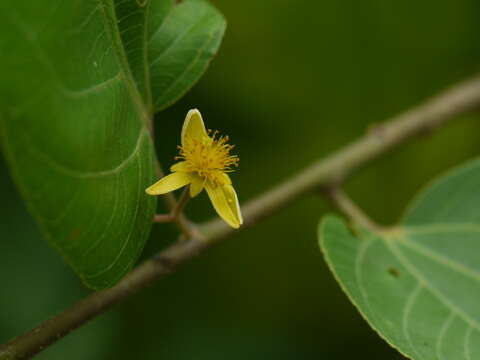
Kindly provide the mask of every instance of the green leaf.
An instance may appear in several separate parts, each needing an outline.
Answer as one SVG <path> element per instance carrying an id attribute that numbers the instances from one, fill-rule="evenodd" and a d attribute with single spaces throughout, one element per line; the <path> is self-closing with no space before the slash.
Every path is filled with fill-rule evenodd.
<path id="1" fill-rule="evenodd" d="M 156 204 L 155 198 L 145 195 L 144 190 L 154 179 L 154 151 L 147 127 L 149 121 L 142 98 L 135 83 L 119 34 L 114 6 L 111 1 L 54 1 L 2 0 L 0 7 L 0 26 L 3 35 L 0 39 L 2 78 L 0 85 L 0 126 L 2 143 L 14 177 L 27 203 L 47 238 L 79 275 L 87 286 L 98 289 L 110 286 L 119 280 L 135 263 L 148 237 Z"/>
<path id="2" fill-rule="evenodd" d="M 116 21 L 121 39 L 123 43 L 125 55 L 128 62 L 127 68 L 130 70 L 148 110 L 151 110 L 151 104 L 150 83 L 148 67 L 147 47 L 148 29 L 148 9 L 146 0 L 114 0 L 116 16 Z M 165 1 L 153 1 L 162 3 Z"/>
<path id="3" fill-rule="evenodd" d="M 396 228 L 376 234 L 359 228 L 350 229 L 342 219 L 330 216 L 324 219 L 319 228 L 322 249 L 328 263 L 337 279 L 350 298 L 373 328 L 388 342 L 405 355 L 415 360 L 460 359 L 471 360 L 480 358 L 480 196 L 478 189 L 480 181 L 480 161 L 475 161 L 445 176 L 428 188 L 416 201 Z"/>
<path id="4" fill-rule="evenodd" d="M 216 53 L 219 47 L 226 27 L 226 23 L 223 17 L 214 7 L 203 1 L 196 0 L 184 1 L 177 5 L 171 0 L 165 1 L 150 1 L 149 16 L 149 53 L 150 71 L 154 108 L 157 111 L 164 109 L 179 99 L 184 93 L 190 89 L 205 71 L 209 63 Z"/>

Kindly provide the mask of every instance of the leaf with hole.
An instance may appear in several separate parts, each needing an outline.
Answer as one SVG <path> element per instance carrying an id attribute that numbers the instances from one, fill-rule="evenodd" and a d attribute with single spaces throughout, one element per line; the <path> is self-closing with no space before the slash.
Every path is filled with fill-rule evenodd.
<path id="1" fill-rule="evenodd" d="M 389 343 L 405 355 L 416 360 L 469 359 L 480 359 L 480 193 L 477 188 L 480 181 L 480 161 L 474 161 L 461 168 L 456 169 L 434 183 L 416 199 L 396 228 L 375 233 L 356 227 L 351 228 L 340 218 L 329 216 L 324 219 L 319 228 L 321 246 L 328 264 L 344 290 L 371 326 Z"/>

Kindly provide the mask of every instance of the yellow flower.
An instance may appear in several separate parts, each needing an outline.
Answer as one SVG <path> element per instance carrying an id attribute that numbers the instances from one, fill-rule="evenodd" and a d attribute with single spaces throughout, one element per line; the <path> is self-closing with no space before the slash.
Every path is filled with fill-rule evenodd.
<path id="1" fill-rule="evenodd" d="M 145 190 L 149 195 L 158 195 L 167 193 L 188 185 L 190 196 L 195 197 L 205 188 L 210 199 L 218 215 L 233 228 L 237 228 L 243 223 L 237 196 L 227 172 L 235 171 L 231 168 L 238 166 L 239 158 L 235 155 L 230 155 L 233 146 L 228 144 L 228 137 L 218 136 L 218 132 L 206 131 L 202 117 L 197 108 L 189 111 L 184 122 L 181 135 L 181 146 L 178 147 L 180 155 L 174 159 L 182 160 L 171 167 L 172 174 L 167 175 Z"/>

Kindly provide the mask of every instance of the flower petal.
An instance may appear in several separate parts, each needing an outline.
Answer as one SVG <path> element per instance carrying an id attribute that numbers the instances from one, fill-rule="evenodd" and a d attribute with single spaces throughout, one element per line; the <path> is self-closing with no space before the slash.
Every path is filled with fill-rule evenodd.
<path id="1" fill-rule="evenodd" d="M 181 140 L 182 146 L 185 146 L 185 137 L 187 136 L 201 140 L 205 137 L 209 137 L 208 136 L 202 117 L 198 109 L 193 109 L 188 112 L 183 125 L 181 135 Z"/>
<path id="2" fill-rule="evenodd" d="M 190 185 L 190 195 L 192 198 L 196 196 L 202 191 L 204 187 L 204 183 L 202 179 L 198 176 L 194 176 L 192 181 Z"/>
<path id="3" fill-rule="evenodd" d="M 189 173 L 181 172 L 175 172 L 164 177 L 154 184 L 145 190 L 147 194 L 152 195 L 159 195 L 167 193 L 173 191 L 182 187 L 186 185 L 192 181 L 192 177 Z"/>
<path id="4" fill-rule="evenodd" d="M 222 171 L 219 170 L 215 171 L 215 177 L 217 178 L 218 184 L 220 184 L 222 186 L 227 185 L 231 185 L 232 183 L 230 178 L 227 173 L 226 173 Z"/>
<path id="5" fill-rule="evenodd" d="M 175 172 L 179 171 L 183 171 L 186 172 L 187 170 L 187 163 L 184 161 L 182 161 L 175 164 L 170 167 L 170 171 Z"/>
<path id="6" fill-rule="evenodd" d="M 239 228 L 243 221 L 241 217 L 240 211 L 236 194 L 232 186 L 230 185 L 213 187 L 207 183 L 205 187 L 213 205 L 216 211 L 221 218 L 229 225 L 234 228 Z"/>
<path id="7" fill-rule="evenodd" d="M 224 193 L 230 208 L 235 218 L 239 225 L 243 224 L 243 220 L 237 195 L 232 185 L 227 185 L 223 187 L 223 189 Z"/>

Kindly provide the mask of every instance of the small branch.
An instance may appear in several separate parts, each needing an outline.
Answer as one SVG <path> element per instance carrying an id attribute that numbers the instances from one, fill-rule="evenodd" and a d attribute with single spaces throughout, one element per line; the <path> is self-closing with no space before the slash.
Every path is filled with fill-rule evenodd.
<path id="1" fill-rule="evenodd" d="M 153 221 L 156 223 L 169 223 L 174 221 L 174 219 L 172 215 L 170 214 L 156 214 Z"/>
<path id="2" fill-rule="evenodd" d="M 163 194 L 162 198 L 165 205 L 169 211 L 172 211 L 177 205 L 177 201 L 172 193 L 168 193 L 164 195 Z M 161 162 L 157 162 L 156 165 L 156 175 L 158 179 L 159 179 L 165 176 L 165 172 L 164 172 L 160 163 Z"/>
<path id="3" fill-rule="evenodd" d="M 395 147 L 416 136 L 427 133 L 443 124 L 448 120 L 478 108 L 480 104 L 480 78 L 476 78 L 456 86 L 425 103 L 392 119 L 346 147 L 330 156 L 318 161 L 296 175 L 242 206 L 244 218 L 244 225 L 241 229 L 249 227 L 283 208 L 293 201 L 321 186 L 328 186 L 348 177 L 357 169 Z M 219 241 L 233 234 L 233 230 L 219 220 L 213 220 L 198 228 L 203 236 L 195 236 L 191 240 L 177 243 L 163 251 L 154 258 L 140 265 L 116 285 L 110 289 L 94 293 L 70 308 L 23 335 L 0 347 L 0 360 L 6 359 L 13 360 L 29 358 L 93 318 L 161 278 L 176 270 L 178 266 L 204 251 Z M 171 197 L 166 197 L 171 207 L 175 204 Z"/>
<path id="4" fill-rule="evenodd" d="M 333 204 L 336 207 L 348 217 L 352 222 L 362 226 L 369 230 L 373 232 L 377 232 L 381 231 L 382 227 L 370 219 L 344 192 L 339 186 L 333 186 L 326 189 L 325 192 L 326 195 Z"/>
<path id="5" fill-rule="evenodd" d="M 168 193 L 162 196 L 164 201 L 165 205 L 170 212 L 170 214 L 161 214 L 155 215 L 153 221 L 157 223 L 162 223 L 175 222 L 180 231 L 183 233 L 184 237 L 188 238 L 199 235 L 195 225 L 191 222 L 188 219 L 182 212 L 182 211 L 188 200 L 188 188 L 185 188 L 184 192 L 183 192 L 179 203 L 175 197 L 172 193 Z M 156 169 L 157 177 L 161 178 L 165 176 L 165 174 L 159 162 L 157 162 Z M 183 200 L 185 202 L 182 204 Z"/>
<path id="6" fill-rule="evenodd" d="M 179 200 L 175 205 L 170 214 L 158 214 L 154 216 L 154 223 L 168 223 L 175 222 L 177 226 L 182 233 L 184 238 L 188 239 L 199 236 L 195 229 L 195 225 L 188 220 L 183 214 L 182 212 L 186 205 L 190 199 L 189 189 L 190 188 L 186 187 L 183 192 Z"/>
<path id="7" fill-rule="evenodd" d="M 177 220 L 180 216 L 185 206 L 188 202 L 190 198 L 188 190 L 188 186 L 183 192 L 179 200 L 172 209 L 170 213 L 171 214 L 159 214 L 155 215 L 154 220 L 154 222 L 159 223 L 164 223 L 177 221 Z M 182 230 L 182 224 L 179 224 L 179 226 Z"/>
<path id="8" fill-rule="evenodd" d="M 190 199 L 189 187 L 187 186 L 184 190 L 176 206 L 173 210 L 171 216 L 173 217 L 173 221 L 175 222 L 182 233 L 181 239 L 185 240 L 197 238 L 203 237 L 197 230 L 195 225 L 187 219 L 185 215 L 182 212 L 186 205 Z"/>

